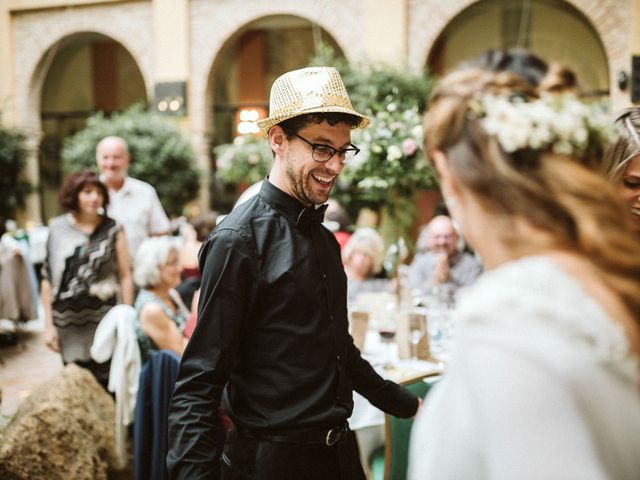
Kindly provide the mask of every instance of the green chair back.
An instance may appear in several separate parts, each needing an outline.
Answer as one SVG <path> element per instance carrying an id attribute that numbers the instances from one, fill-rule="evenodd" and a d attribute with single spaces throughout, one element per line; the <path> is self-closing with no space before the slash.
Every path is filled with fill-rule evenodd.
<path id="1" fill-rule="evenodd" d="M 385 462 L 385 480 L 404 480 L 407 478 L 409 443 L 413 421 L 412 418 L 407 419 L 399 418 L 389 415 L 385 415 L 386 431 Z M 421 398 L 425 398 L 429 390 L 437 380 L 435 379 L 421 379 L 405 385 L 405 387 Z"/>

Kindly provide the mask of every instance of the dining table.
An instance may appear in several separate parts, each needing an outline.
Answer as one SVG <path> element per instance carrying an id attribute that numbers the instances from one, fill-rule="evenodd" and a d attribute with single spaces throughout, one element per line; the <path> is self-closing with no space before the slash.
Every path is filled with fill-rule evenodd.
<path id="1" fill-rule="evenodd" d="M 437 360 L 405 359 L 400 359 L 400 350 L 396 342 L 383 339 L 377 330 L 368 330 L 365 335 L 362 355 L 382 377 L 398 383 L 406 383 L 427 376 L 434 376 L 443 372 L 443 363 Z M 365 473 L 369 474 L 369 458 L 374 451 L 385 444 L 385 413 L 373 405 L 365 398 L 354 391 L 353 396 L 354 405 L 353 412 L 348 421 L 351 430 L 355 433 L 360 451 L 361 460 Z"/>

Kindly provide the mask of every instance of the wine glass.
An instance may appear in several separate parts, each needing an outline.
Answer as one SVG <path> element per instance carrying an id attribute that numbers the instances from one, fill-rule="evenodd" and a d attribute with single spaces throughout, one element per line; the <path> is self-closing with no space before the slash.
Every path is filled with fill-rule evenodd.
<path id="1" fill-rule="evenodd" d="M 426 334 L 426 325 L 427 321 L 426 314 L 426 310 L 422 308 L 414 308 L 409 314 L 409 325 L 410 341 L 412 348 L 412 360 L 418 360 L 418 346 L 420 342 Z"/>
<path id="2" fill-rule="evenodd" d="M 385 346 L 386 353 L 385 354 L 385 361 L 383 365 L 385 369 L 389 369 L 393 368 L 393 341 L 395 337 L 397 328 L 396 329 L 395 314 L 394 310 L 395 306 L 393 302 L 386 302 L 384 310 L 384 316 L 377 329 L 380 336 L 381 341 Z"/>
<path id="3" fill-rule="evenodd" d="M 379 327 L 378 332 L 380 336 L 382 343 L 386 346 L 385 351 L 385 360 L 382 367 L 388 370 L 393 368 L 393 341 L 395 337 L 396 333 L 395 325 L 386 323 Z"/>

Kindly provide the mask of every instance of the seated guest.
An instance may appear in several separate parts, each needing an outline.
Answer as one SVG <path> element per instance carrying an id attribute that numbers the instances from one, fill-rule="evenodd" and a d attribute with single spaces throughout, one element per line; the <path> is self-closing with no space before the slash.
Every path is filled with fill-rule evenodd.
<path id="1" fill-rule="evenodd" d="M 176 289 L 185 305 L 191 305 L 194 293 L 200 286 L 200 281 L 201 277 L 198 266 L 198 253 L 203 242 L 216 225 L 219 214 L 214 211 L 200 214 L 187 224 L 183 226 L 181 233 L 183 241 L 179 251 L 179 259 L 181 282 Z"/>
<path id="2" fill-rule="evenodd" d="M 410 266 L 409 283 L 411 288 L 427 292 L 437 285 L 444 285 L 454 290 L 461 286 L 469 285 L 482 273 L 482 267 L 479 261 L 471 254 L 464 252 L 459 252 L 457 248 L 459 237 L 450 218 L 442 214 L 433 218 L 422 231 L 418 239 L 417 246 L 418 252 Z"/>
<path id="3" fill-rule="evenodd" d="M 174 288 L 180 283 L 180 271 L 178 261 L 178 253 L 169 237 L 157 237 L 144 240 L 136 256 L 134 267 L 134 280 L 141 289 L 135 301 L 135 306 L 137 313 L 135 321 L 135 328 L 140 348 L 142 363 L 144 364 L 152 352 L 164 349 L 172 350 L 181 356 L 187 341 L 180 332 L 188 312 Z"/>
<path id="4" fill-rule="evenodd" d="M 325 213 L 324 226 L 334 233 L 334 235 L 340 246 L 341 251 L 343 250 L 351 235 L 351 234 L 348 230 L 352 223 L 350 216 L 338 201 L 334 199 L 329 199 L 327 209 Z"/>
<path id="5" fill-rule="evenodd" d="M 343 250 L 343 261 L 348 283 L 348 301 L 351 303 L 356 297 L 358 293 L 366 291 L 375 291 L 380 289 L 381 282 L 376 277 L 382 270 L 384 255 L 384 242 L 381 236 L 375 229 L 367 227 L 361 227 L 356 230 L 346 244 Z"/>
<path id="6" fill-rule="evenodd" d="M 184 280 L 195 277 L 199 279 L 200 275 L 198 268 L 198 253 L 203 242 L 216 225 L 217 220 L 219 213 L 212 211 L 200 214 L 191 220 L 182 229 L 181 234 L 183 238 L 183 242 L 179 252 L 179 260 L 181 271 L 181 279 Z"/>

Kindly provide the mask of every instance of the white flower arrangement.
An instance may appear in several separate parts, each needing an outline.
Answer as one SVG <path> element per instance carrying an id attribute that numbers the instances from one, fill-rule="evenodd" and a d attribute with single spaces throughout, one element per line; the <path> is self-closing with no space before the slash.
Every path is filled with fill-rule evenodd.
<path id="1" fill-rule="evenodd" d="M 528 101 L 521 97 L 507 97 L 492 95 L 483 96 L 478 100 L 472 100 L 469 105 L 472 114 L 479 118 L 485 131 L 496 138 L 504 151 L 509 154 L 523 150 L 547 150 L 559 154 L 582 156 L 616 140 L 615 126 L 608 116 L 602 104 L 584 102 L 575 96 L 568 94 L 558 97 L 545 97 Z"/>
<path id="2" fill-rule="evenodd" d="M 352 141 L 361 148 L 361 152 L 348 162 L 342 177 L 343 182 L 356 185 L 363 198 L 384 205 L 390 198 L 389 189 L 396 189 L 405 193 L 427 187 L 433 179 L 433 174 L 421 149 L 422 141 L 421 115 L 416 106 L 400 109 L 395 101 L 391 100 L 384 109 L 373 115 L 371 126 L 367 129 L 354 131 Z"/>

